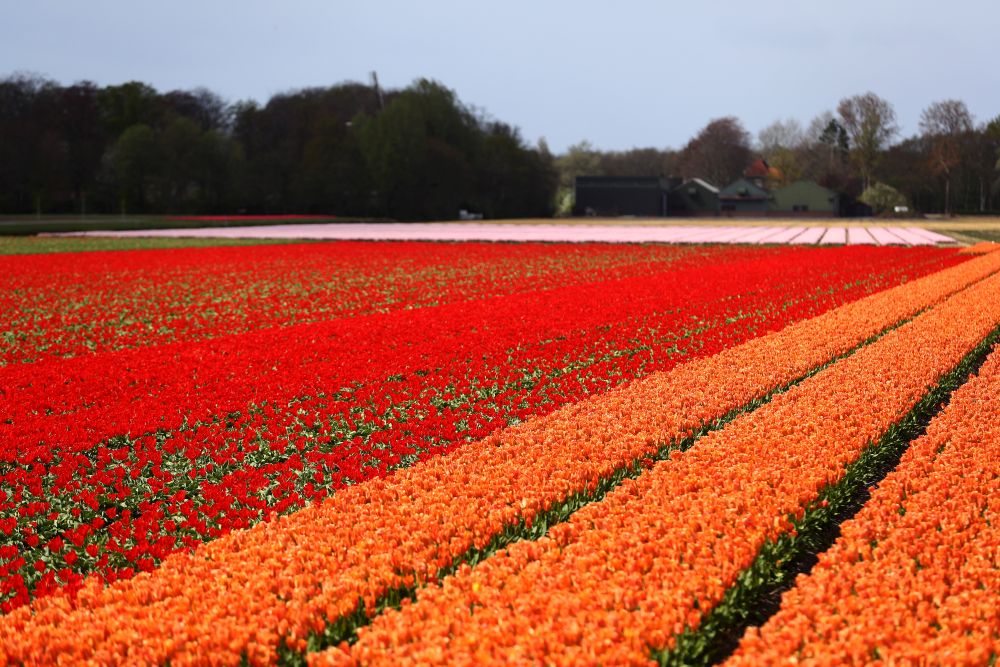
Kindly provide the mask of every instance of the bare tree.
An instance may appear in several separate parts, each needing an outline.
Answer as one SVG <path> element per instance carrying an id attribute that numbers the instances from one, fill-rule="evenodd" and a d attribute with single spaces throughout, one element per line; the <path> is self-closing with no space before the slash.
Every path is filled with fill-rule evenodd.
<path id="1" fill-rule="evenodd" d="M 896 115 L 891 103 L 871 92 L 841 100 L 837 107 L 840 123 L 846 131 L 850 140 L 850 154 L 862 177 L 865 190 L 871 185 L 872 175 L 881 153 L 898 131 L 896 123 Z"/>
<path id="2" fill-rule="evenodd" d="M 801 178 L 804 173 L 804 151 L 807 141 L 805 132 L 800 122 L 793 117 L 786 120 L 777 120 L 758 132 L 757 150 L 772 168 L 779 174 L 774 180 L 779 185 L 786 185 Z"/>
<path id="3" fill-rule="evenodd" d="M 847 191 L 849 183 L 849 139 L 846 131 L 831 111 L 825 111 L 812 119 L 804 132 L 801 147 L 795 151 L 798 165 L 804 177 L 815 181 L 831 189 Z"/>
<path id="4" fill-rule="evenodd" d="M 737 118 L 730 116 L 713 120 L 694 137 L 683 149 L 680 156 L 680 168 L 686 178 L 697 177 L 703 178 L 716 185 L 724 186 L 740 176 L 752 158 L 750 146 L 750 136 Z"/>
<path id="5" fill-rule="evenodd" d="M 1000 192 L 1000 114 L 981 127 L 982 142 L 987 152 L 992 152 L 992 156 L 996 158 L 992 183 L 989 187 L 984 187 L 986 182 L 990 180 L 990 175 L 981 174 L 979 179 L 980 187 L 980 210 L 985 209 L 986 192 L 989 192 L 990 208 L 993 208 L 993 197 Z"/>
<path id="6" fill-rule="evenodd" d="M 834 115 L 831 111 L 827 110 L 813 117 L 805 131 L 805 142 L 812 144 L 820 142 L 824 133 L 830 125 L 831 122 L 836 120 Z"/>
<path id="7" fill-rule="evenodd" d="M 675 170 L 677 158 L 677 152 L 649 147 L 650 148 L 635 148 L 625 151 L 604 152 L 601 156 L 601 173 L 608 176 L 627 176 L 654 177 L 672 175 Z"/>
<path id="8" fill-rule="evenodd" d="M 919 126 L 922 134 L 930 143 L 931 164 L 934 172 L 944 177 L 945 183 L 944 213 L 950 215 L 951 177 L 952 169 L 961 163 L 963 141 L 972 133 L 974 125 L 973 118 L 964 102 L 957 100 L 944 100 L 932 104 L 922 112 Z"/>
<path id="9" fill-rule="evenodd" d="M 782 149 L 797 149 L 807 138 L 800 122 L 793 117 L 786 120 L 777 120 L 758 132 L 758 149 L 765 159 L 770 161 L 775 153 Z"/>

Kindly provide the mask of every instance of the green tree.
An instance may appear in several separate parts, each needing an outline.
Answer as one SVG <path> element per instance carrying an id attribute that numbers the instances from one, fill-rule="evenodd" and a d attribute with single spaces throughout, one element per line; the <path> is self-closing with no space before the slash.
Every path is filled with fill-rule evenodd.
<path id="1" fill-rule="evenodd" d="M 315 124 L 310 137 L 305 145 L 294 185 L 295 198 L 303 203 L 310 212 L 367 215 L 370 204 L 371 180 L 360 148 L 357 132 L 351 131 L 351 126 L 335 117 L 324 117 Z"/>
<path id="2" fill-rule="evenodd" d="M 123 214 L 127 211 L 144 212 L 149 211 L 151 201 L 157 198 L 156 185 L 159 180 L 162 161 L 159 142 L 152 128 L 144 124 L 137 124 L 126 129 L 110 149 L 107 161 L 111 171 L 111 177 L 119 194 L 120 210 Z"/>
<path id="3" fill-rule="evenodd" d="M 568 215 L 573 211 L 575 204 L 575 179 L 579 176 L 597 176 L 604 175 L 601 169 L 601 156 L 586 139 L 568 147 L 566 152 L 555 159 L 555 165 L 558 176 L 558 184 L 555 207 L 557 215 Z"/>
<path id="4" fill-rule="evenodd" d="M 142 82 L 132 81 L 120 85 L 104 87 L 98 95 L 98 101 L 106 132 L 113 137 L 119 137 L 129 128 L 135 125 L 157 126 L 161 117 L 161 106 L 157 90 Z"/>
<path id="5" fill-rule="evenodd" d="M 480 134 L 474 116 L 457 101 L 454 93 L 440 84 L 427 80 L 420 80 L 393 98 L 379 114 L 357 120 L 361 152 L 371 175 L 381 214 L 400 219 L 450 219 L 455 217 L 459 209 L 469 207 L 474 199 L 474 179 L 470 159 L 478 148 Z"/>
<path id="6" fill-rule="evenodd" d="M 884 215 L 893 211 L 896 207 L 907 206 L 906 198 L 896 189 L 886 184 L 877 182 L 867 188 L 858 199 L 871 207 L 876 215 Z"/>
<path id="7" fill-rule="evenodd" d="M 551 156 L 545 150 L 532 150 L 526 146 L 515 128 L 503 123 L 493 122 L 486 125 L 482 146 L 476 161 L 477 179 L 477 190 L 476 207 L 489 218 L 545 217 L 552 215 L 557 176 Z"/>
<path id="8" fill-rule="evenodd" d="M 200 169 L 200 161 L 202 157 L 199 150 L 202 134 L 201 130 L 195 122 L 188 117 L 174 116 L 156 137 L 161 162 L 157 170 L 160 182 L 159 193 L 161 198 L 160 207 L 170 212 L 179 212 L 197 209 L 197 193 L 195 178 Z"/>

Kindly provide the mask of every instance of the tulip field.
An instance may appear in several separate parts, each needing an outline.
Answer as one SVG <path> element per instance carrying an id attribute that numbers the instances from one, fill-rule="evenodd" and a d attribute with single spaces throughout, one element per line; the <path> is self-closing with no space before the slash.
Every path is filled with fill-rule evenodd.
<path id="1" fill-rule="evenodd" d="M 528 243 L 361 241 L 172 247 L 94 249 L 78 238 L 42 252 L 0 256 L 0 664 L 318 665 L 994 664 L 1000 654 L 1000 258 L 995 244 L 961 248 L 854 245 Z"/>

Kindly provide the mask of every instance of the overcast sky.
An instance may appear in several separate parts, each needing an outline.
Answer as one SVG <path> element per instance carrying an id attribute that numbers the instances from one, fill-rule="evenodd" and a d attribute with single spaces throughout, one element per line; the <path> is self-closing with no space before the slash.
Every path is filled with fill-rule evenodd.
<path id="1" fill-rule="evenodd" d="M 818 113 L 833 109 L 841 98 L 871 90 L 894 104 L 903 136 L 915 133 L 921 110 L 934 100 L 962 98 L 979 122 L 1000 115 L 1000 0 L 845 0 L 759 0 L 755 2 L 672 2 L 648 0 L 508 0 L 488 3 L 471 0 L 175 0 L 155 3 L 147 0 L 0 0 L 0 77 L 19 71 L 39 73 L 64 84 L 85 79 L 104 85 L 140 79 L 162 91 L 206 86 L 230 101 L 251 98 L 264 102 L 272 93 L 351 80 L 365 81 L 374 69 L 385 87 L 403 87 L 419 77 L 434 78 L 456 91 L 461 100 L 519 128 L 530 143 L 544 136 L 555 152 L 584 139 L 605 150 L 647 146 L 679 148 L 712 118 L 735 114 L 752 134 L 778 118 L 796 117 L 805 125 Z"/>

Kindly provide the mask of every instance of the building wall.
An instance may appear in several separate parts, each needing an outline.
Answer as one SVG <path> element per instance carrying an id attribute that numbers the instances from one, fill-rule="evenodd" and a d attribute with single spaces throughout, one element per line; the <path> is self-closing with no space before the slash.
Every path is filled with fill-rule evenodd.
<path id="1" fill-rule="evenodd" d="M 794 213 L 821 213 L 825 215 L 834 216 L 839 213 L 839 195 L 815 183 L 804 181 L 799 181 L 779 190 L 774 193 L 774 210 L 779 211 L 786 211 Z"/>
<path id="2" fill-rule="evenodd" d="M 719 202 L 718 193 L 709 190 L 692 181 L 677 186 L 670 192 L 669 203 L 669 214 L 678 216 L 695 217 L 710 217 L 719 215 Z"/>
<path id="3" fill-rule="evenodd" d="M 659 179 L 640 179 L 580 177 L 576 181 L 574 214 L 584 215 L 591 211 L 598 215 L 616 216 L 629 215 L 654 217 L 666 215 L 667 189 L 661 186 Z"/>
<path id="4" fill-rule="evenodd" d="M 770 211 L 769 200 L 730 200 L 720 199 L 720 212 L 724 216 L 761 215 L 765 215 Z"/>

